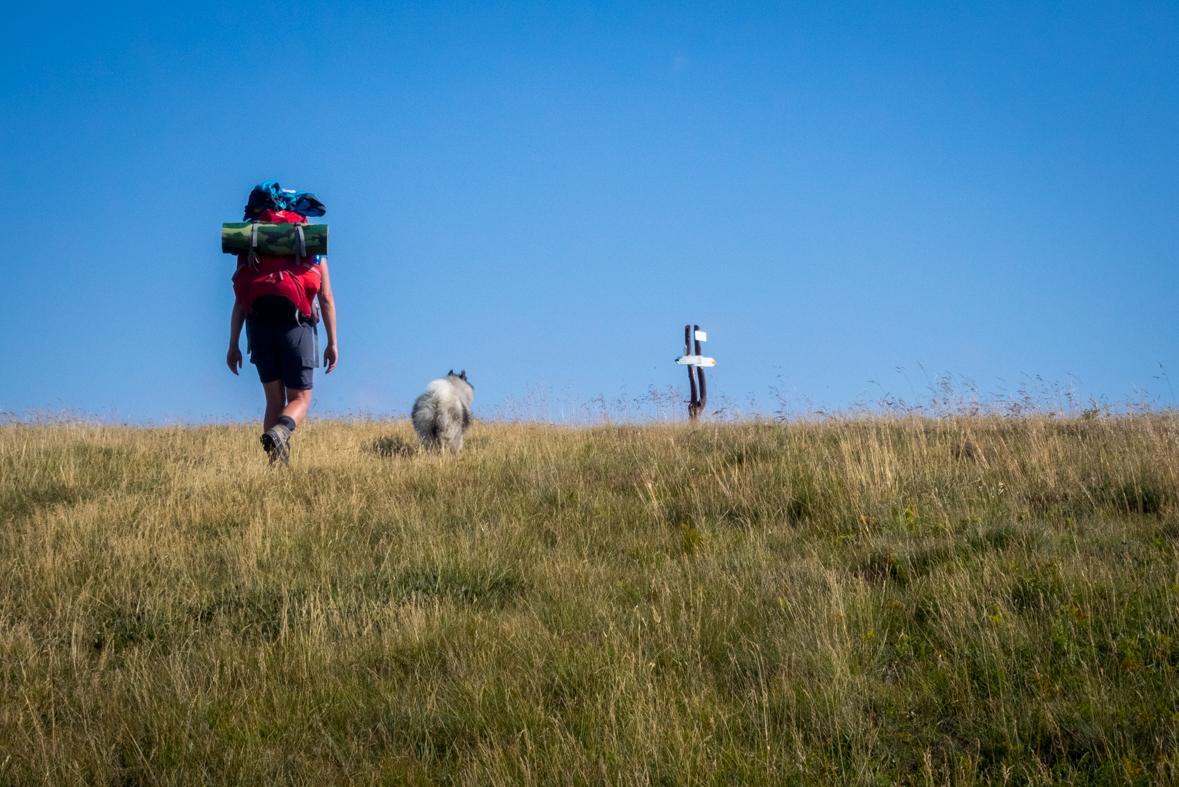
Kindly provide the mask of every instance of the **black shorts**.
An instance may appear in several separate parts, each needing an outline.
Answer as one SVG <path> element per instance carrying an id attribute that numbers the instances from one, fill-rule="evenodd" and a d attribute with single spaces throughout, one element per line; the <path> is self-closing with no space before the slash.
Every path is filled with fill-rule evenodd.
<path id="1" fill-rule="evenodd" d="M 251 319 L 246 319 L 246 330 L 251 362 L 256 365 L 261 382 L 265 384 L 282 379 L 286 388 L 304 390 L 312 388 L 315 355 L 313 326 L 308 324 L 272 324 Z"/>

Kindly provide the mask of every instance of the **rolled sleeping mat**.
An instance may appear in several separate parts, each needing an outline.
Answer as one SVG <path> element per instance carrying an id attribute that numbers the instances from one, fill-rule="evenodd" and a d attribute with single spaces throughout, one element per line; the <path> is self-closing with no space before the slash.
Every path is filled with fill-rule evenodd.
<path id="1" fill-rule="evenodd" d="M 222 224 L 222 249 L 224 253 L 244 253 L 250 250 L 254 236 L 253 227 L 257 227 L 257 253 L 263 256 L 295 256 L 298 242 L 298 229 L 302 228 L 304 248 L 299 250 L 300 256 L 326 255 L 328 244 L 328 224 L 314 224 L 233 222 Z"/>

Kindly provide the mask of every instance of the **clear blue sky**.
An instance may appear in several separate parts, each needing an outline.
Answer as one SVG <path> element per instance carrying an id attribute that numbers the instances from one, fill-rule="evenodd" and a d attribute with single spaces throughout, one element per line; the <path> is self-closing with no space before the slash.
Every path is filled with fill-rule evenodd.
<path id="1" fill-rule="evenodd" d="M 329 209 L 332 277 L 340 314 L 341 366 L 315 383 L 319 411 L 404 412 L 429 380 L 453 368 L 469 371 L 479 414 L 541 386 L 581 400 L 686 384 L 675 359 L 687 320 L 708 329 L 711 395 L 772 406 L 771 385 L 822 407 L 843 407 L 862 395 L 909 394 L 900 366 L 921 392 L 925 370 L 971 376 L 983 391 L 1014 388 L 1023 374 L 1078 384 L 1082 393 L 1121 398 L 1142 387 L 1173 403 L 1158 366 L 1179 377 L 1179 6 L 1172 3 L 911 3 L 177 4 L 27 4 L 8 7 L 0 34 L 0 177 L 5 205 L 9 362 L 0 376 L 0 410 L 74 408 L 132 419 L 255 417 L 262 393 L 251 365 L 239 379 L 225 368 L 233 259 L 219 250 L 219 224 L 238 220 L 250 187 L 265 179 L 319 194 Z"/>

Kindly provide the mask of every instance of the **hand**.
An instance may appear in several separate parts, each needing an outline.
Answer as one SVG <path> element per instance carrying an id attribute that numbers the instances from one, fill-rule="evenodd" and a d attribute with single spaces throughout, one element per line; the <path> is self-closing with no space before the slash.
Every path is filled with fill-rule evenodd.
<path id="1" fill-rule="evenodd" d="M 331 372 L 335 367 L 338 361 L 338 351 L 335 345 L 333 344 L 327 346 L 324 353 L 324 358 L 325 374 Z"/>
<path id="2" fill-rule="evenodd" d="M 227 354 L 227 363 L 231 371 L 236 375 L 238 375 L 238 369 L 242 367 L 243 357 L 239 348 L 235 345 L 230 348 Z"/>

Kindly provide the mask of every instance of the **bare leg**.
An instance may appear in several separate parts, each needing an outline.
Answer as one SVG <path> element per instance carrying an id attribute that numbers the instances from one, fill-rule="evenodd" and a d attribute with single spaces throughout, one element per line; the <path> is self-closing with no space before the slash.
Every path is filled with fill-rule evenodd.
<path id="1" fill-rule="evenodd" d="M 266 407 L 263 426 L 264 430 L 268 430 L 276 425 L 286 403 L 286 389 L 282 379 L 263 384 L 266 397 Z"/>
<path id="2" fill-rule="evenodd" d="M 287 403 L 281 414 L 290 417 L 298 425 L 305 418 L 311 402 L 312 389 L 296 389 L 286 388 Z"/>
<path id="3" fill-rule="evenodd" d="M 266 431 L 277 425 L 279 416 L 285 415 L 291 418 L 297 425 L 305 418 L 311 399 L 312 389 L 287 389 L 281 379 L 263 384 L 266 397 L 266 407 L 263 426 Z"/>

